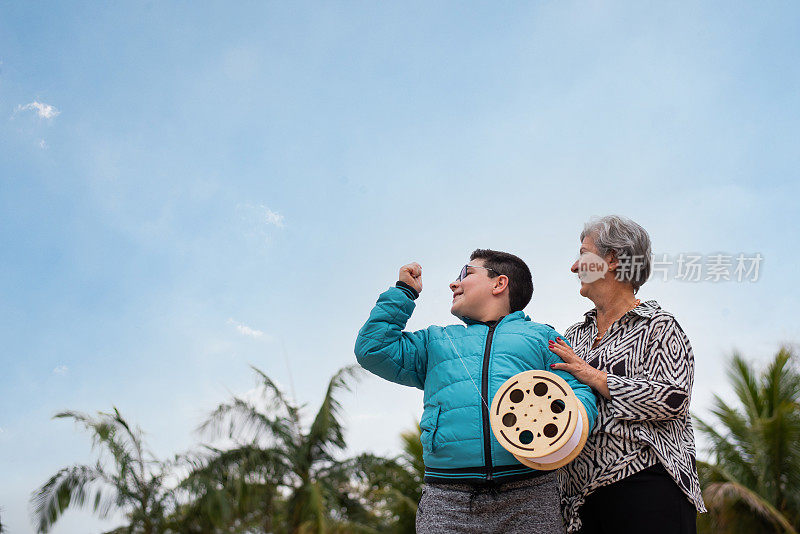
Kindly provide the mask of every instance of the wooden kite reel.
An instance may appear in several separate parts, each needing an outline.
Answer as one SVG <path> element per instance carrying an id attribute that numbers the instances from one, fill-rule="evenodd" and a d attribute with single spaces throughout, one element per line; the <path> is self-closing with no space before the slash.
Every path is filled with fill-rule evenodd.
<path id="1" fill-rule="evenodd" d="M 552 372 L 534 370 L 522 372 L 509 378 L 498 390 L 493 399 L 490 411 L 490 422 L 494 435 L 500 444 L 526 466 L 539 470 L 553 470 L 567 464 L 581 452 L 588 435 L 588 418 L 585 409 L 565 380 Z"/>

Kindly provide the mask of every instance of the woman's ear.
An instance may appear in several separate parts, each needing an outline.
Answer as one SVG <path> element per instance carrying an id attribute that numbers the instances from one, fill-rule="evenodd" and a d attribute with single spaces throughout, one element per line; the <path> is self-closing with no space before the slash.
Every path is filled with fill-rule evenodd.
<path id="1" fill-rule="evenodd" d="M 619 262 L 615 252 L 611 250 L 604 258 L 608 266 L 608 271 L 614 271 L 619 266 Z"/>
<path id="2" fill-rule="evenodd" d="M 500 275 L 493 279 L 494 283 L 492 291 L 493 295 L 498 295 L 508 288 L 509 280 L 506 275 Z"/>

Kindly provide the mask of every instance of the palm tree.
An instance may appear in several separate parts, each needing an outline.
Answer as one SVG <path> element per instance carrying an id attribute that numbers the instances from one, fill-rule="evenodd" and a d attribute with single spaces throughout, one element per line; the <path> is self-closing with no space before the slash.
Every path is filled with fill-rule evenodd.
<path id="1" fill-rule="evenodd" d="M 100 448 L 100 457 L 94 465 L 75 465 L 61 469 L 32 494 L 31 502 L 36 530 L 40 533 L 47 533 L 69 507 L 89 507 L 101 518 L 106 518 L 114 511 L 124 511 L 130 523 L 124 530 L 130 533 L 157 534 L 168 530 L 164 518 L 171 501 L 171 495 L 164 485 L 164 479 L 167 474 L 166 465 L 158 461 L 144 447 L 141 430 L 132 428 L 115 407 L 112 413 L 99 412 L 97 417 L 70 411 L 58 413 L 53 418 L 69 418 L 82 425 L 92 434 L 93 448 Z M 108 455 L 110 462 L 104 462 Z M 108 468 L 103 463 L 111 463 Z"/>
<path id="2" fill-rule="evenodd" d="M 280 501 L 278 490 L 283 477 L 271 471 L 281 464 L 271 450 L 264 450 L 252 445 L 245 445 L 229 450 L 207 447 L 205 453 L 183 458 L 190 470 L 175 490 L 183 504 L 178 507 L 172 521 L 180 533 L 231 533 L 259 531 L 272 532 L 276 506 Z"/>
<path id="3" fill-rule="evenodd" d="M 402 452 L 398 457 L 388 459 L 368 454 L 355 458 L 354 469 L 360 476 L 365 500 L 370 504 L 379 522 L 378 531 L 398 534 L 415 532 L 415 522 L 418 503 L 422 493 L 424 474 L 424 465 L 422 457 L 421 430 L 417 424 L 414 430 L 405 431 L 400 435 L 403 445 Z"/>
<path id="4" fill-rule="evenodd" d="M 367 528 L 362 522 L 369 518 L 368 509 L 354 495 L 351 473 L 345 468 L 348 462 L 337 458 L 345 449 L 346 443 L 340 417 L 341 406 L 336 397 L 340 390 L 350 390 L 350 382 L 360 370 L 357 365 L 341 368 L 331 379 L 321 405 L 309 427 L 303 427 L 302 408 L 288 398 L 266 374 L 254 367 L 260 383 L 259 397 L 255 400 L 236 397 L 216 408 L 199 430 L 213 437 L 226 437 L 235 441 L 234 447 L 224 451 L 218 450 L 204 465 L 201 470 L 195 470 L 187 479 L 187 485 L 196 484 L 200 471 L 226 473 L 227 483 L 217 484 L 212 490 L 208 484 L 201 497 L 208 500 L 214 494 L 221 501 L 234 502 L 233 495 L 247 495 L 246 504 L 236 512 L 240 516 L 260 517 L 263 532 L 314 533 L 334 532 L 345 529 L 351 531 Z"/>
<path id="5" fill-rule="evenodd" d="M 800 374 L 795 365 L 793 352 L 788 348 L 780 348 L 774 359 L 760 375 L 738 354 L 733 355 L 728 374 L 738 401 L 738 406 L 731 406 L 716 395 L 712 412 L 716 420 L 715 426 L 698 418 L 698 427 L 711 443 L 712 462 L 698 462 L 698 468 L 704 487 L 704 498 L 710 511 L 710 526 L 718 532 L 737 532 L 755 528 L 764 531 L 797 533 L 800 528 L 800 388 Z"/>

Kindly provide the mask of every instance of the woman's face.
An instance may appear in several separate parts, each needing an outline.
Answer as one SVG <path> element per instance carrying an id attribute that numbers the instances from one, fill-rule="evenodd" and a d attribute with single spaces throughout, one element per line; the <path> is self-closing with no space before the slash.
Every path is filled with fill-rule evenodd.
<path id="1" fill-rule="evenodd" d="M 585 297 L 590 298 L 597 283 L 609 276 L 613 276 L 609 271 L 608 258 L 603 258 L 598 254 L 598 250 L 591 236 L 586 236 L 583 240 L 580 247 L 578 259 L 574 262 L 571 268 L 572 272 L 577 274 L 581 283 L 580 294 Z"/>

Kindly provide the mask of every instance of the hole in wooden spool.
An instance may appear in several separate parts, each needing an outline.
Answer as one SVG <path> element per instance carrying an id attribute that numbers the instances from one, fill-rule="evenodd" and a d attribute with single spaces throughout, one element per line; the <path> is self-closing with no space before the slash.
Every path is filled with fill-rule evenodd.
<path id="1" fill-rule="evenodd" d="M 503 424 L 507 427 L 509 427 L 514 426 L 517 420 L 516 416 L 512 413 L 509 412 L 504 415 L 502 419 Z"/>

